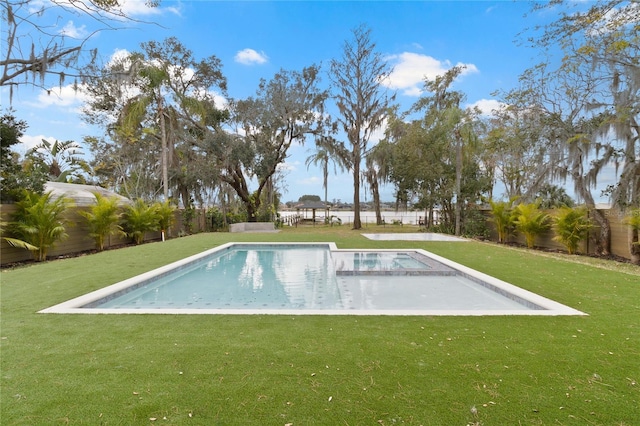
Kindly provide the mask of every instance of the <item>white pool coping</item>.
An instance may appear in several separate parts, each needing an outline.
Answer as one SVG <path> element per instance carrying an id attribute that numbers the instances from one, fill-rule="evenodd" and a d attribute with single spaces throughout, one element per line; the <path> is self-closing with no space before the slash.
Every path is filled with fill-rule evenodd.
<path id="1" fill-rule="evenodd" d="M 371 240 L 384 241 L 448 241 L 465 242 L 469 241 L 468 239 L 451 235 L 438 233 L 420 232 L 422 233 L 387 233 L 361 234 L 365 237 Z"/>
<path id="2" fill-rule="evenodd" d="M 361 316 L 510 316 L 514 315 L 545 316 L 587 315 L 587 314 L 534 293 L 498 279 L 422 249 L 338 249 L 334 242 L 303 243 L 294 242 L 282 243 L 236 243 L 232 242 L 211 249 L 89 293 L 39 311 L 39 313 L 72 314 L 135 314 L 226 315 L 331 315 L 342 316 L 346 315 Z M 327 246 L 331 251 L 344 252 L 415 252 L 430 258 L 454 269 L 467 276 L 484 282 L 515 297 L 520 298 L 542 309 L 505 310 L 453 310 L 447 309 L 401 310 L 378 309 L 362 310 L 328 310 L 266 309 L 145 309 L 82 308 L 87 305 L 100 300 L 112 294 L 125 289 L 214 253 L 231 248 L 236 245 L 284 246 L 299 245 Z"/>

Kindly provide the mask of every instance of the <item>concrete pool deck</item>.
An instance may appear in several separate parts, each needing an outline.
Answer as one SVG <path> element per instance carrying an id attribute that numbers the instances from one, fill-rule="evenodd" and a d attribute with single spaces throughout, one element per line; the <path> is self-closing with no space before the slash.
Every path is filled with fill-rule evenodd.
<path id="1" fill-rule="evenodd" d="M 384 241 L 451 241 L 464 242 L 469 241 L 465 238 L 444 234 L 423 232 L 425 233 L 390 233 L 362 234 L 365 237 L 371 240 Z"/>

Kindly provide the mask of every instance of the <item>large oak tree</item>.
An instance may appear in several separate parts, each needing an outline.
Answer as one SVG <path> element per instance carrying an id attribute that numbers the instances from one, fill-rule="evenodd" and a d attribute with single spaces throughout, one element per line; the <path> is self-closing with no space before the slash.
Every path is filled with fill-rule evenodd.
<path id="1" fill-rule="evenodd" d="M 319 67 L 311 66 L 299 71 L 280 71 L 270 81 L 262 80 L 255 97 L 232 102 L 230 123 L 235 127 L 225 132 L 216 132 L 207 137 L 205 149 L 215 161 L 220 180 L 232 187 L 245 206 L 249 221 L 257 221 L 262 201 L 263 191 L 271 185 L 274 176 L 287 157 L 289 149 L 293 143 L 303 144 L 308 137 L 322 137 L 328 130 L 328 120 L 324 113 L 324 104 L 328 96 L 327 91 L 318 89 Z"/>

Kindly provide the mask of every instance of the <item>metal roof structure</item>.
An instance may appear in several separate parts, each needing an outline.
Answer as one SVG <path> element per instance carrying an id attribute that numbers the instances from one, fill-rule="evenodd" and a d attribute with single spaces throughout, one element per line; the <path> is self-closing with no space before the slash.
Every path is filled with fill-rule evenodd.
<path id="1" fill-rule="evenodd" d="M 98 186 L 66 183 L 58 182 L 46 182 L 44 186 L 44 192 L 51 192 L 52 198 L 66 197 L 71 199 L 76 206 L 87 206 L 95 204 L 95 198 L 94 193 L 99 193 L 106 197 L 115 197 L 119 200 L 120 204 L 132 204 L 131 200 L 114 192 Z"/>

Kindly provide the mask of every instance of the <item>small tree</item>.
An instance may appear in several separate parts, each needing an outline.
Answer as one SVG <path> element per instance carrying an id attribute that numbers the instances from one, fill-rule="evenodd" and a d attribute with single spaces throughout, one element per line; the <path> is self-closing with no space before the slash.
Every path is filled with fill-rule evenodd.
<path id="1" fill-rule="evenodd" d="M 299 196 L 298 202 L 303 203 L 308 201 L 311 202 L 321 202 L 321 197 L 317 195 L 304 195 L 300 197 Z"/>
<path id="2" fill-rule="evenodd" d="M 46 173 L 38 167 L 27 167 L 31 165 L 20 161 L 20 157 L 18 153 L 13 151 L 13 147 L 19 145 L 24 133 L 28 126 L 26 122 L 15 117 L 13 110 L 9 110 L 0 116 L 0 200 L 4 203 L 18 201 L 20 197 L 25 189 L 40 193 L 44 193 L 44 184 L 47 179 Z"/>
<path id="3" fill-rule="evenodd" d="M 142 199 L 137 199 L 134 204 L 126 207 L 123 216 L 124 220 L 122 226 L 127 236 L 133 239 L 134 243 L 138 245 L 144 241 L 145 233 L 158 230 L 158 218 L 156 208 L 155 206 L 149 205 Z"/>
<path id="4" fill-rule="evenodd" d="M 50 191 L 42 195 L 25 190 L 22 199 L 15 204 L 16 210 L 12 216 L 12 220 L 9 224 L 9 230 L 12 235 L 31 246 L 30 250 L 35 260 L 40 261 L 46 260 L 48 250 L 53 247 L 58 241 L 68 237 L 65 227 L 67 223 L 64 214 L 70 205 L 71 201 L 63 197 L 53 199 Z"/>
<path id="5" fill-rule="evenodd" d="M 490 220 L 495 224 L 498 237 L 498 243 L 505 243 L 508 236 L 512 235 L 515 228 L 514 219 L 512 208 L 513 199 L 510 200 L 494 202 L 493 200 L 489 200 L 488 202 L 491 208 L 491 214 L 492 216 Z"/>
<path id="6" fill-rule="evenodd" d="M 344 164 L 348 164 L 353 176 L 354 197 L 353 198 L 354 212 L 353 229 L 361 229 L 360 207 L 361 163 L 367 156 L 369 149 L 369 142 L 372 137 L 382 126 L 396 95 L 387 96 L 387 92 L 383 84 L 392 71 L 383 54 L 377 50 L 376 45 L 371 39 L 371 30 L 364 24 L 352 30 L 353 38 L 344 44 L 342 58 L 330 60 L 330 77 L 333 83 L 334 99 L 339 112 L 338 119 L 339 126 L 345 132 L 351 148 L 340 161 Z"/>
<path id="7" fill-rule="evenodd" d="M 536 203 L 531 203 L 527 204 L 521 203 L 514 208 L 514 223 L 517 230 L 525 236 L 526 243 L 528 248 L 533 248 L 534 246 L 535 238 L 550 227 L 549 220 L 549 215 L 541 211 Z"/>
<path id="8" fill-rule="evenodd" d="M 96 199 L 96 204 L 92 205 L 88 211 L 80 211 L 79 214 L 85 218 L 88 224 L 89 234 L 95 240 L 97 251 L 103 251 L 106 238 L 111 235 L 125 234 L 122 228 L 118 223 L 121 216 L 119 209 L 118 199 L 115 197 L 106 197 L 98 192 L 93 192 Z"/>
<path id="9" fill-rule="evenodd" d="M 588 233 L 592 226 L 591 222 L 587 216 L 587 211 L 586 207 L 578 207 L 574 208 L 568 207 L 561 207 L 553 218 L 553 222 L 556 235 L 553 240 L 561 243 L 566 247 L 569 254 L 574 254 L 577 250 L 578 244 L 588 236 Z"/>

